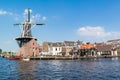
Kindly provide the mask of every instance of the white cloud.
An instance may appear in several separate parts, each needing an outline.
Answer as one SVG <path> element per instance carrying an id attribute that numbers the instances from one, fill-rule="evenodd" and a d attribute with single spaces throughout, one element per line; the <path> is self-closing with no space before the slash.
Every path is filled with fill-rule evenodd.
<path id="1" fill-rule="evenodd" d="M 40 14 L 36 14 L 31 16 L 31 20 L 29 21 L 34 22 L 41 22 L 46 20 L 48 18 L 45 16 L 41 16 Z"/>
<path id="2" fill-rule="evenodd" d="M 84 37 L 98 38 L 102 38 L 100 39 L 105 38 L 119 38 L 120 36 L 120 32 L 114 32 L 116 31 L 111 32 L 107 32 L 103 27 L 99 26 L 94 27 L 90 26 L 86 26 L 84 27 L 80 27 L 77 31 L 78 35 Z"/>
<path id="3" fill-rule="evenodd" d="M 0 15 L 9 15 L 13 17 L 16 21 L 21 20 L 23 20 L 21 18 L 22 16 L 25 21 L 28 13 L 28 9 L 25 9 L 23 15 L 18 14 L 8 11 L 1 9 L 0 10 Z M 37 13 L 38 14 L 33 14 L 35 15 L 31 14 L 31 20 L 30 18 L 31 22 L 38 22 L 45 21 L 46 20 L 46 16 L 41 16 L 41 14 Z M 30 8 L 30 13 L 32 13 L 32 10 Z"/>
<path id="4" fill-rule="evenodd" d="M 86 27 L 82 27 L 78 29 L 78 34 L 82 36 L 86 36 L 99 37 L 105 37 L 110 35 L 110 32 L 105 32 L 104 28 L 103 28 L 99 26 L 95 27 L 88 26 Z"/>
<path id="5" fill-rule="evenodd" d="M 17 14 L 12 12 L 1 9 L 0 10 L 0 16 L 5 15 L 12 16 L 14 20 L 17 20 L 15 21 L 19 20 L 20 17 L 21 19 L 20 15 Z"/>
<path id="6" fill-rule="evenodd" d="M 12 14 L 14 13 L 10 12 L 4 10 L 0 10 L 0 15 L 14 15 Z"/>
<path id="7" fill-rule="evenodd" d="M 44 16 L 41 18 L 45 21 L 47 18 L 48 17 Z"/>
<path id="8" fill-rule="evenodd" d="M 40 16 L 42 15 L 38 13 L 36 14 L 31 14 L 31 18 L 30 21 L 33 22 L 38 22 L 45 21 L 46 20 L 46 16 Z M 26 17 L 28 13 L 28 9 L 25 9 L 23 15 L 23 16 L 26 21 Z M 30 8 L 30 13 L 32 13 L 32 10 Z"/>
<path id="9" fill-rule="evenodd" d="M 31 22 L 40 21 L 41 15 L 39 14 L 34 14 L 36 15 L 32 15 L 31 18 Z"/>
<path id="10" fill-rule="evenodd" d="M 7 12 L 2 10 L 0 10 L 0 15 L 4 15 L 8 13 Z"/>
<path id="11" fill-rule="evenodd" d="M 12 16 L 15 20 L 19 20 L 17 19 L 22 17 L 19 17 L 19 15 L 15 13 L 1 9 L 0 10 L 0 15 L 2 16 L 3 15 L 7 15 Z"/>

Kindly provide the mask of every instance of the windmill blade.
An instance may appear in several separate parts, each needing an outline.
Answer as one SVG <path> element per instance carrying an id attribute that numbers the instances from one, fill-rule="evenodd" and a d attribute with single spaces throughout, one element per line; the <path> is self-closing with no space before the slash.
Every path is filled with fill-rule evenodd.
<path id="1" fill-rule="evenodd" d="M 17 26 L 15 25 L 22 25 L 19 23 L 13 25 Z"/>
<path id="2" fill-rule="evenodd" d="M 46 25 L 43 23 L 29 23 L 32 25 Z"/>
<path id="3" fill-rule="evenodd" d="M 44 25 L 46 24 L 40 23 L 36 23 L 36 25 Z"/>
<path id="4" fill-rule="evenodd" d="M 23 24 L 20 23 L 16 23 L 18 24 L 14 24 L 12 25 L 17 26 L 21 29 L 20 30 L 22 34 L 22 26 L 25 24 L 21 23 Z"/>
<path id="5" fill-rule="evenodd" d="M 25 23 L 16 23 L 18 24 L 13 24 L 16 26 L 25 25 Z"/>

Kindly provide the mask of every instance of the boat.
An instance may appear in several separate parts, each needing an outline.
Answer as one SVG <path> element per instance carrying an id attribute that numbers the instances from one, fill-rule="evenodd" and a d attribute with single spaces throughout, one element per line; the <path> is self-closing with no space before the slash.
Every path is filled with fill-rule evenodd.
<path id="1" fill-rule="evenodd" d="M 25 57 L 21 59 L 24 61 L 29 61 L 30 59 L 31 58 L 27 58 Z"/>
<path id="2" fill-rule="evenodd" d="M 23 58 L 20 56 L 11 56 L 7 59 L 12 60 L 21 60 Z"/>

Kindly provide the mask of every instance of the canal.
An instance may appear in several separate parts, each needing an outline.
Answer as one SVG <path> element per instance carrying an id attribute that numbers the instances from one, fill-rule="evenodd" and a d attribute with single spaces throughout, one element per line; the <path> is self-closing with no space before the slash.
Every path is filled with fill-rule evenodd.
<path id="1" fill-rule="evenodd" d="M 92 59 L 74 60 L 40 60 L 22 61 L 9 60 L 0 57 L 0 80 L 120 80 L 120 59 L 118 58 L 110 58 Z"/>

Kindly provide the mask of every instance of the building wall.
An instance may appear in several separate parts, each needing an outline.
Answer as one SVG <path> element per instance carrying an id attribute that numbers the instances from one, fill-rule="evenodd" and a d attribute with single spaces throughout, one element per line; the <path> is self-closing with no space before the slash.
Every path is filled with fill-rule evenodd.
<path id="1" fill-rule="evenodd" d="M 48 52 L 49 51 L 48 48 L 48 42 L 43 42 L 42 47 L 42 52 Z"/>
<path id="2" fill-rule="evenodd" d="M 109 51 L 101 51 L 97 52 L 98 57 L 99 56 L 102 56 L 104 54 L 112 56 L 118 56 L 117 50 L 113 51 L 113 50 Z"/>
<path id="3" fill-rule="evenodd" d="M 53 55 L 53 47 L 52 46 L 48 46 L 48 55 Z"/>
<path id="4" fill-rule="evenodd" d="M 62 51 L 62 47 L 49 47 L 48 51 L 49 50 L 48 54 L 49 53 L 51 55 L 62 55 L 60 54 Z"/>
<path id="5" fill-rule="evenodd" d="M 61 53 L 62 54 L 63 52 L 63 56 L 65 53 L 65 56 L 69 56 L 71 54 L 69 54 L 71 50 L 73 50 L 74 45 L 75 47 L 75 43 L 77 47 L 77 43 L 76 43 L 72 41 L 66 41 L 62 42 L 55 42 L 57 43 L 49 42 L 44 42 L 42 46 L 43 47 L 42 54 L 46 53 L 45 54 L 47 53 L 49 55 L 58 55 L 56 54 Z M 57 47 L 57 51 L 56 49 Z M 59 49 L 60 47 L 60 51 Z"/>
<path id="6" fill-rule="evenodd" d="M 20 48 L 19 49 L 19 54 L 23 57 L 27 57 L 38 56 L 39 54 L 39 45 L 38 45 L 36 40 L 34 39 L 33 39 Z"/>
<path id="7" fill-rule="evenodd" d="M 62 47 L 53 47 L 53 55 L 62 55 L 60 54 L 62 51 Z"/>
<path id="8" fill-rule="evenodd" d="M 118 56 L 117 51 L 111 51 L 111 55 L 113 56 L 117 56 L 117 54 Z"/>
<path id="9" fill-rule="evenodd" d="M 73 46 L 66 46 L 66 52 L 65 56 L 69 56 L 71 54 L 69 54 L 72 49 L 73 51 Z"/>

